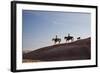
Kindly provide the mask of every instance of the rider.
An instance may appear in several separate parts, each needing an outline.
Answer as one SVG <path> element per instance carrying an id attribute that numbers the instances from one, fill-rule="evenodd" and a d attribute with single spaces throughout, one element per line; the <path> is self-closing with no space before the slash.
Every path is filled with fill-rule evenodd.
<path id="1" fill-rule="evenodd" d="M 70 36 L 69 32 L 68 35 L 69 36 Z"/>
<path id="2" fill-rule="evenodd" d="M 57 39 L 57 34 L 56 37 Z"/>

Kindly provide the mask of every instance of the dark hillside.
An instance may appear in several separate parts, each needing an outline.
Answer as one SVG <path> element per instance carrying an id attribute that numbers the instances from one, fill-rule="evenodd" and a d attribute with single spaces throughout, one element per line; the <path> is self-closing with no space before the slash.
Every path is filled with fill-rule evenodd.
<path id="1" fill-rule="evenodd" d="M 54 61 L 69 60 L 77 60 L 90 59 L 91 57 L 91 39 L 89 38 L 85 39 L 82 39 L 75 41 L 71 43 L 66 43 L 54 45 L 46 47 L 44 47 L 34 51 L 32 51 L 26 54 L 23 54 L 23 58 L 25 61 L 25 59 L 29 60 L 40 61 Z"/>

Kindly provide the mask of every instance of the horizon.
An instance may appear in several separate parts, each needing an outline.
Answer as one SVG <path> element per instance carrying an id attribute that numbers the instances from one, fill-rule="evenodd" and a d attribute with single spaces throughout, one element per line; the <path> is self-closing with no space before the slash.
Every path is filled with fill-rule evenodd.
<path id="1" fill-rule="evenodd" d="M 66 12 L 52 11 L 46 11 L 30 10 L 23 10 L 22 13 L 22 45 L 23 51 L 29 49 L 29 50 L 33 49 L 34 50 L 42 47 L 49 46 L 54 44 L 54 42 L 52 42 L 52 38 L 56 38 L 55 37 L 57 34 L 59 39 L 60 37 L 62 40 L 61 44 L 62 43 L 67 42 L 64 39 L 64 37 L 68 35 L 69 32 L 70 34 L 70 35 L 75 37 L 76 40 L 77 37 L 81 37 L 82 39 L 86 38 L 91 37 L 91 14 L 87 13 L 70 12 Z"/>
<path id="2" fill-rule="evenodd" d="M 40 48 L 34 49 L 27 49 L 23 50 L 23 53 L 29 53 L 29 52 L 37 50 L 42 48 L 54 46 L 59 45 L 66 44 L 66 42 L 64 43 L 59 43 L 61 44 L 57 43 L 59 44 L 48 45 L 50 46 L 45 46 Z M 72 41 L 74 42 L 67 42 L 69 43 L 73 43 L 78 41 L 87 39 L 91 39 L 91 37 L 88 37 L 83 39 Z"/>

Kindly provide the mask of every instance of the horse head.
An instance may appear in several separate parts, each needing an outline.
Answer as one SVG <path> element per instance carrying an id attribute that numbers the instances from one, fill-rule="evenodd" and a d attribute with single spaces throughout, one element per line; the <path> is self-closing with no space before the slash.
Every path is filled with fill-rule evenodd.
<path id="1" fill-rule="evenodd" d="M 79 37 L 76 39 L 79 40 L 81 38 Z"/>
<path id="2" fill-rule="evenodd" d="M 66 35 L 64 38 L 65 39 L 67 39 Z"/>

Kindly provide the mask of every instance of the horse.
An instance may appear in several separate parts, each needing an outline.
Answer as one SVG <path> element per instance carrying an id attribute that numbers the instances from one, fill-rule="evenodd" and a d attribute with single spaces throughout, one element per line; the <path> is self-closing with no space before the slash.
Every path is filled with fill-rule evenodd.
<path id="1" fill-rule="evenodd" d="M 57 34 L 55 39 L 54 37 L 52 40 L 53 42 L 54 40 L 55 45 L 58 41 L 60 45 L 61 39 L 57 37 Z"/>
<path id="2" fill-rule="evenodd" d="M 81 37 L 77 37 L 77 40 L 81 39 L 79 38 Z"/>
<path id="3" fill-rule="evenodd" d="M 71 37 L 69 33 L 67 37 L 65 35 L 64 39 L 66 39 L 66 42 L 71 40 L 71 42 L 74 41 L 74 37 L 72 35 Z"/>

